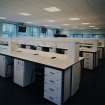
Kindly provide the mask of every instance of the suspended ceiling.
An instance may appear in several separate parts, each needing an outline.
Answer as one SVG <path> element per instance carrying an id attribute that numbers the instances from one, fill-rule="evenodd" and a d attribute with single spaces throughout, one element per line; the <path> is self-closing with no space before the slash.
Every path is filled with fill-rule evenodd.
<path id="1" fill-rule="evenodd" d="M 89 25 L 84 25 L 80 23 L 90 23 L 90 25 L 95 26 L 99 28 L 104 28 L 105 26 L 105 0 L 0 0 L 0 17 L 6 17 L 7 19 L 8 20 L 18 22 L 24 22 L 24 23 L 28 22 L 32 22 L 32 24 L 39 25 L 48 25 L 52 27 L 56 27 L 72 28 L 89 28 Z M 52 6 L 56 7 L 62 10 L 59 12 L 51 13 L 44 11 L 44 8 L 52 7 Z M 31 16 L 22 16 L 18 14 L 22 12 L 24 12 L 32 14 Z M 77 17 L 81 19 L 77 21 L 71 21 L 68 19 L 73 17 Z M 48 22 L 48 20 L 55 20 L 55 22 Z M 68 26 L 64 26 L 64 24 L 69 24 Z"/>

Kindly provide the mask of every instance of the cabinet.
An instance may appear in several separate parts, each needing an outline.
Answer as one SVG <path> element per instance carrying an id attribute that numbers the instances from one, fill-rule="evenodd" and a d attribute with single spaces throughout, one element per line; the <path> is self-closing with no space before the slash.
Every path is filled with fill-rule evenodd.
<path id="1" fill-rule="evenodd" d="M 85 52 L 83 53 L 83 57 L 85 57 L 84 64 L 84 68 L 88 69 L 92 69 L 90 70 L 94 69 L 93 66 L 93 53 L 89 53 Z"/>
<path id="2" fill-rule="evenodd" d="M 53 47 L 49 49 L 49 52 L 56 52 L 56 48 L 53 48 Z"/>
<path id="3" fill-rule="evenodd" d="M 1 55 L 0 56 L 0 76 L 5 77 L 11 77 L 13 72 L 12 66 L 13 68 L 13 62 L 12 58 L 7 56 Z"/>
<path id="4" fill-rule="evenodd" d="M 99 47 L 98 50 L 98 55 L 99 59 L 103 59 L 104 57 L 104 48 L 103 47 Z"/>
<path id="5" fill-rule="evenodd" d="M 61 84 L 62 76 L 62 72 L 51 68 L 45 67 L 45 71 L 44 86 L 44 98 L 48 99 L 50 101 L 55 103 L 59 105 L 61 104 L 61 89 L 62 85 Z"/>
<path id="6" fill-rule="evenodd" d="M 42 51 L 42 47 L 38 46 L 35 48 L 40 51 Z"/>
<path id="7" fill-rule="evenodd" d="M 24 87 L 32 83 L 35 79 L 35 74 L 34 65 L 30 62 L 17 59 L 14 59 L 14 83 L 15 83 L 23 87 Z"/>
<path id="8" fill-rule="evenodd" d="M 26 45 L 26 49 L 31 49 L 30 45 Z"/>
<path id="9" fill-rule="evenodd" d="M 82 52 L 83 57 L 85 58 L 84 61 L 84 68 L 87 69 L 92 70 L 96 67 L 98 66 L 98 52 Z"/>
<path id="10" fill-rule="evenodd" d="M 44 79 L 44 98 L 45 98 L 50 101 L 58 105 L 60 105 L 69 99 L 69 97 L 74 95 L 77 91 L 79 88 L 80 81 L 80 77 L 81 67 L 80 62 L 79 62 L 75 64 L 71 67 L 66 70 L 62 71 L 61 69 L 61 71 L 57 69 L 46 67 L 45 66 Z"/>

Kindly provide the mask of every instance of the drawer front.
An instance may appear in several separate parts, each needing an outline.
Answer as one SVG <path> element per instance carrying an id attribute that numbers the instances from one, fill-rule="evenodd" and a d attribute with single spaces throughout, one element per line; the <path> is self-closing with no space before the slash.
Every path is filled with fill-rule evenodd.
<path id="1" fill-rule="evenodd" d="M 20 65 L 24 66 L 24 61 L 20 60 L 18 60 Z"/>
<path id="2" fill-rule="evenodd" d="M 52 87 L 60 88 L 61 86 L 61 80 L 57 81 L 51 80 L 49 79 L 45 79 L 44 82 L 46 84 L 48 84 Z"/>
<path id="3" fill-rule="evenodd" d="M 55 81 L 56 81 L 60 78 L 57 76 L 57 72 L 56 74 L 52 74 L 52 72 L 48 74 L 45 73 L 45 79 L 48 80 L 46 79 L 50 80 L 48 79 Z"/>
<path id="4" fill-rule="evenodd" d="M 60 92 L 61 89 L 54 87 L 49 86 L 51 85 L 45 85 L 44 88 L 44 93 L 46 93 L 52 96 L 61 97 L 61 90 Z M 60 86 L 60 88 L 61 88 L 61 87 Z"/>
<path id="5" fill-rule="evenodd" d="M 44 86 L 46 86 L 44 87 L 49 86 L 53 88 L 57 88 L 57 89 L 61 88 L 62 84 L 61 86 L 61 81 L 55 81 L 57 82 L 53 81 L 55 82 L 50 81 L 46 81 L 48 82 L 44 81 Z"/>
<path id="6" fill-rule="evenodd" d="M 18 59 L 14 59 L 14 65 L 18 64 Z"/>
<path id="7" fill-rule="evenodd" d="M 61 105 L 61 98 L 59 97 L 51 96 L 50 94 L 46 94 L 45 92 L 44 97 L 45 98 L 54 103 L 58 105 Z"/>
<path id="8" fill-rule="evenodd" d="M 50 68 L 46 67 L 45 70 L 45 76 L 47 79 L 56 80 L 61 80 L 62 72 L 55 69 Z"/>
<path id="9" fill-rule="evenodd" d="M 47 67 L 45 67 L 45 74 L 49 74 L 54 75 L 57 73 L 61 73 L 62 72 L 55 69 Z"/>
<path id="10" fill-rule="evenodd" d="M 24 69 L 24 61 L 16 59 L 14 61 L 14 69 L 18 69 L 18 68 L 22 70 Z"/>
<path id="11" fill-rule="evenodd" d="M 45 76 L 45 80 L 48 81 L 46 80 L 50 81 L 48 80 L 58 81 L 62 79 L 61 77 L 63 76 L 61 74 L 57 74 L 53 75 L 48 74 L 46 75 Z"/>

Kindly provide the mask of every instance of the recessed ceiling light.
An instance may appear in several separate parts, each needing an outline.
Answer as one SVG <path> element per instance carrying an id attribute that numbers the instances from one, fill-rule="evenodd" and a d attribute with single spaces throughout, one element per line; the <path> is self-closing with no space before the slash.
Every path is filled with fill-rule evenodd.
<path id="1" fill-rule="evenodd" d="M 32 24 L 32 22 L 25 22 L 28 24 Z"/>
<path id="2" fill-rule="evenodd" d="M 52 23 L 56 21 L 54 20 L 48 20 L 48 22 L 52 22 Z"/>
<path id="3" fill-rule="evenodd" d="M 22 13 L 18 13 L 23 16 L 28 16 L 32 15 L 32 14 L 24 12 L 20 12 Z"/>
<path id="4" fill-rule="evenodd" d="M 94 28 L 96 26 L 88 26 Z"/>
<path id="5" fill-rule="evenodd" d="M 8 19 L 5 17 L 0 17 L 0 19 Z"/>
<path id="6" fill-rule="evenodd" d="M 50 25 L 43 25 L 47 27 L 48 26 Z"/>
<path id="7" fill-rule="evenodd" d="M 91 23 L 80 23 L 84 25 L 89 25 Z"/>
<path id="8" fill-rule="evenodd" d="M 62 10 L 56 7 L 47 7 L 49 8 L 44 8 L 45 11 L 50 12 L 58 12 Z"/>
<path id="9" fill-rule="evenodd" d="M 62 24 L 65 26 L 69 26 L 71 24 Z"/>
<path id="10" fill-rule="evenodd" d="M 83 28 L 79 28 L 82 30 L 86 29 L 82 27 Z"/>
<path id="11" fill-rule="evenodd" d="M 74 20 L 72 21 L 76 20 L 80 20 L 80 18 L 69 18 L 69 20 Z"/>
<path id="12" fill-rule="evenodd" d="M 72 26 L 73 29 L 78 29 L 80 27 L 78 26 Z"/>
<path id="13" fill-rule="evenodd" d="M 95 29 L 101 29 L 99 28 L 92 28 Z"/>

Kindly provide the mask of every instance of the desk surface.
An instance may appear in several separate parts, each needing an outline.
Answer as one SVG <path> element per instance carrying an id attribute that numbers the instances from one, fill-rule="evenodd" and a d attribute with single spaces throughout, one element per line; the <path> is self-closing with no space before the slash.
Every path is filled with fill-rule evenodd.
<path id="1" fill-rule="evenodd" d="M 80 51 L 89 52 L 91 52 L 94 53 L 98 51 L 96 49 L 84 48 L 83 49 L 81 46 Z"/>
<path id="2" fill-rule="evenodd" d="M 6 55 L 17 58 L 24 60 L 25 60 L 38 63 L 43 64 L 47 66 L 48 66 L 60 69 L 65 70 L 74 64 L 84 59 L 84 57 L 81 57 L 75 62 L 69 59 L 71 58 L 67 56 L 66 55 L 53 53 L 46 52 L 35 50 L 28 49 L 24 49 L 20 48 L 15 51 L 9 51 L 8 49 L 0 48 L 0 54 Z M 51 59 L 51 57 L 56 57 L 55 59 Z M 35 54 L 37 55 L 34 55 Z"/>
<path id="3" fill-rule="evenodd" d="M 105 46 L 98 46 L 98 48 L 105 48 Z"/>

